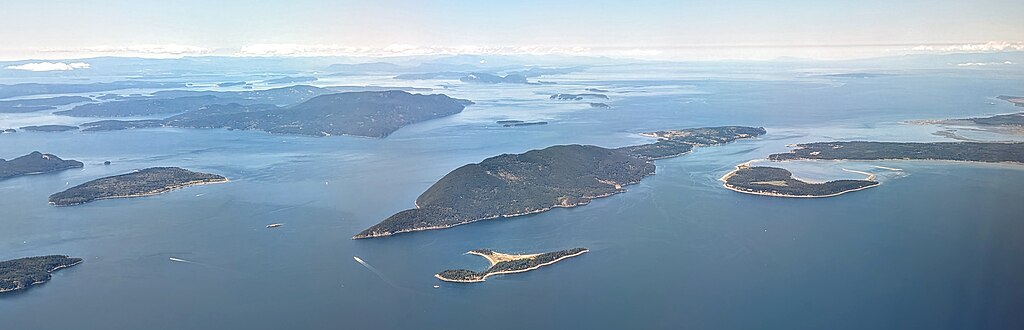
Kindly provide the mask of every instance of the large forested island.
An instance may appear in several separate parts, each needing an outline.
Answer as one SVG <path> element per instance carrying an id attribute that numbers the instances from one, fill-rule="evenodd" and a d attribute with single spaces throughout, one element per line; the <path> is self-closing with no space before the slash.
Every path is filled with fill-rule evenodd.
<path id="1" fill-rule="evenodd" d="M 434 276 L 441 280 L 451 282 L 484 282 L 488 276 L 524 272 L 552 264 L 567 258 L 578 256 L 589 251 L 583 247 L 571 249 L 539 254 L 505 254 L 486 249 L 473 250 L 466 253 L 484 257 L 490 262 L 491 266 L 483 272 L 478 272 L 464 269 L 446 270 Z"/>
<path id="2" fill-rule="evenodd" d="M 851 141 L 853 142 L 822 142 L 802 144 L 798 144 L 796 149 L 788 153 L 770 155 L 769 160 L 777 161 L 806 159 L 829 160 L 937 160 L 987 162 L 1007 162 L 1024 163 L 1024 143 L 974 142 L 939 142 L 931 143 Z"/>
<path id="3" fill-rule="evenodd" d="M 55 112 L 54 114 L 78 117 L 119 117 L 144 116 L 185 113 L 200 110 L 213 105 L 234 104 L 252 105 L 257 104 L 280 106 L 291 106 L 302 102 L 319 95 L 330 94 L 330 90 L 313 86 L 297 85 L 293 86 L 263 90 L 227 92 L 221 91 L 207 91 L 173 90 L 159 91 L 147 96 L 138 96 L 120 97 L 113 101 L 80 105 L 68 110 Z"/>
<path id="4" fill-rule="evenodd" d="M 694 147 L 723 143 L 764 134 L 764 128 L 726 126 L 666 131 L 646 134 L 659 139 L 653 144 L 612 149 L 588 145 L 560 145 L 518 154 L 505 154 L 485 159 L 481 163 L 465 165 L 447 174 L 416 199 L 416 208 L 402 211 L 357 234 L 353 238 L 373 238 L 407 232 L 446 228 L 481 220 L 518 216 L 542 212 L 558 207 L 572 207 L 588 204 L 592 199 L 604 197 L 625 191 L 624 186 L 638 182 L 643 178 L 654 173 L 655 167 L 651 160 L 683 154 Z"/>
<path id="5" fill-rule="evenodd" d="M 125 174 L 93 180 L 49 196 L 49 203 L 58 206 L 68 206 L 81 204 L 103 199 L 137 197 L 154 195 L 189 186 L 205 184 L 227 182 L 226 178 L 219 175 L 189 171 L 185 169 L 174 167 L 153 167 Z"/>
<path id="6" fill-rule="evenodd" d="M 11 178 L 23 175 L 40 174 L 59 171 L 74 168 L 82 168 L 84 164 L 75 160 L 64 160 L 52 154 L 44 154 L 37 151 L 11 160 L 0 159 L 0 180 Z"/>
<path id="7" fill-rule="evenodd" d="M 787 197 L 829 197 L 876 186 L 880 183 L 874 180 L 874 176 L 870 175 L 865 180 L 836 180 L 820 183 L 810 183 L 794 178 L 791 172 L 781 168 L 758 166 L 751 166 L 747 163 L 739 165 L 735 170 L 725 175 L 722 179 L 726 188 L 739 192 L 761 195 Z"/>
<path id="8" fill-rule="evenodd" d="M 0 262 L 0 293 L 15 291 L 25 289 L 31 286 L 45 283 L 51 279 L 51 273 L 57 270 L 73 266 L 82 262 L 81 258 L 74 258 L 62 255 L 50 255 L 48 256 L 31 257 L 9 260 Z"/>
<path id="9" fill-rule="evenodd" d="M 348 135 L 382 138 L 407 125 L 423 121 L 452 115 L 460 112 L 473 102 L 452 98 L 442 94 L 424 95 L 393 90 L 389 91 L 349 92 L 321 95 L 291 107 L 281 107 L 271 104 L 242 104 L 236 103 L 208 105 L 161 120 L 140 120 L 130 121 L 108 120 L 82 124 L 86 131 L 95 131 L 157 127 L 205 128 L 223 128 L 245 130 L 260 130 L 273 133 L 311 135 L 315 136 Z"/>

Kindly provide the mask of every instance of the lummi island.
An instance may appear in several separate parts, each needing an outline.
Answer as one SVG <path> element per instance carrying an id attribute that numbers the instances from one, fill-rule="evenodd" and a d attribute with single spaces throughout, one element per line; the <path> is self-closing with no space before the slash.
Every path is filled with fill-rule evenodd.
<path id="1" fill-rule="evenodd" d="M 379 237 L 408 232 L 447 228 L 482 220 L 518 216 L 542 212 L 558 207 L 572 207 L 588 204 L 592 199 L 610 196 L 625 191 L 624 186 L 637 183 L 643 178 L 654 173 L 656 167 L 651 160 L 681 155 L 698 146 L 714 145 L 766 134 L 763 128 L 736 126 L 725 126 L 654 132 L 644 134 L 658 139 L 655 143 L 612 149 L 589 145 L 559 145 L 518 154 L 504 154 L 486 159 L 479 163 L 462 166 L 447 174 L 416 199 L 416 208 L 399 212 L 354 236 L 354 239 Z"/>
<path id="2" fill-rule="evenodd" d="M 49 203 L 56 206 L 68 206 L 82 204 L 103 199 L 138 197 L 154 195 L 189 186 L 206 184 L 228 182 L 226 178 L 219 175 L 189 171 L 185 169 L 174 167 L 153 167 L 125 174 L 102 178 L 87 182 L 50 196 Z"/>
<path id="3" fill-rule="evenodd" d="M 797 144 L 797 148 L 787 153 L 773 154 L 767 158 L 771 161 L 809 160 L 855 160 L 862 161 L 885 160 L 932 160 L 949 161 L 1024 164 L 1024 143 L 974 142 L 939 142 L 927 143 L 905 142 L 879 142 L 853 141 L 851 142 L 824 142 Z M 721 178 L 725 188 L 743 193 L 781 197 L 829 197 L 877 186 L 881 183 L 874 180 L 875 176 L 869 173 L 847 170 L 867 175 L 865 180 L 837 180 L 820 183 L 810 183 L 794 178 L 789 171 L 781 168 L 762 166 L 750 166 L 748 162 L 739 166 Z"/>
<path id="4" fill-rule="evenodd" d="M 74 266 L 84 261 L 79 258 L 74 258 L 62 255 L 50 255 L 46 256 L 31 257 L 2 261 L 0 261 L 0 294 L 24 289 L 47 282 L 51 279 L 51 273 L 57 270 Z"/>
<path id="5" fill-rule="evenodd" d="M 473 250 L 466 253 L 483 257 L 490 262 L 491 266 L 482 272 L 464 269 L 444 270 L 434 276 L 442 281 L 468 283 L 485 281 L 487 277 L 494 275 L 517 273 L 529 271 L 561 261 L 567 258 L 578 256 L 590 251 L 584 247 L 570 249 L 539 254 L 506 254 L 486 249 Z"/>
<path id="6" fill-rule="evenodd" d="M 452 98 L 442 94 L 424 95 L 393 90 L 389 91 L 348 92 L 320 95 L 293 106 L 283 107 L 272 104 L 242 104 L 236 103 L 207 105 L 161 120 L 105 120 L 82 124 L 86 131 L 105 131 L 127 129 L 161 127 L 196 128 L 222 128 L 242 130 L 260 130 L 272 133 L 320 136 L 343 135 L 382 138 L 407 125 L 423 121 L 449 116 L 462 112 L 472 101 Z"/>
<path id="7" fill-rule="evenodd" d="M 64 160 L 52 154 L 45 154 L 35 151 L 26 155 L 10 160 L 0 159 L 0 180 L 2 180 L 24 175 L 41 174 L 60 171 L 75 168 L 82 168 L 84 164 L 75 160 Z"/>

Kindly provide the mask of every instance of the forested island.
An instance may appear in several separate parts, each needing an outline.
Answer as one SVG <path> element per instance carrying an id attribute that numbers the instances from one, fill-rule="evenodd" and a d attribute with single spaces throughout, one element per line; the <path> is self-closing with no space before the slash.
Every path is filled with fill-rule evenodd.
<path id="1" fill-rule="evenodd" d="M 236 91 L 232 92 L 173 90 L 156 92 L 149 96 L 133 96 L 112 101 L 79 105 L 69 110 L 55 112 L 54 114 L 78 117 L 124 117 L 162 115 L 184 113 L 201 110 L 214 105 L 235 104 L 249 105 L 262 104 L 281 106 L 290 106 L 307 100 L 316 96 L 330 94 L 331 90 L 310 86 L 299 85 L 255 91 Z"/>
<path id="2" fill-rule="evenodd" d="M 159 127 L 202 128 L 221 128 L 245 130 L 260 130 L 272 133 L 310 135 L 316 136 L 349 135 L 382 138 L 407 125 L 423 121 L 452 115 L 461 112 L 471 101 L 452 98 L 442 94 L 424 95 L 392 90 L 386 91 L 349 92 L 320 95 L 291 107 L 281 107 L 271 104 L 241 104 L 235 103 L 209 105 L 161 120 L 100 121 L 83 124 L 85 131 L 95 131 Z"/>
<path id="3" fill-rule="evenodd" d="M 21 130 L 25 131 L 48 132 L 61 132 L 74 130 L 78 130 L 79 128 L 78 126 L 60 125 L 39 125 L 35 126 L 28 126 L 20 127 Z"/>
<path id="4" fill-rule="evenodd" d="M 107 177 L 90 181 L 49 196 L 49 203 L 56 206 L 69 206 L 82 204 L 102 199 L 138 197 L 154 195 L 185 187 L 196 185 L 227 182 L 226 178 L 219 175 L 189 171 L 185 169 L 174 167 L 153 167 L 125 174 Z"/>
<path id="5" fill-rule="evenodd" d="M 505 254 L 486 249 L 472 250 L 466 254 L 477 255 L 485 258 L 490 262 L 491 266 L 483 272 L 478 272 L 464 269 L 446 270 L 435 275 L 435 277 L 443 281 L 468 283 L 485 281 L 487 277 L 494 275 L 516 273 L 529 271 L 558 262 L 564 259 L 581 255 L 590 250 L 580 247 L 571 249 L 539 254 Z"/>
<path id="6" fill-rule="evenodd" d="M 624 186 L 638 182 L 643 178 L 654 173 L 655 167 L 651 160 L 684 154 L 694 147 L 724 143 L 765 134 L 763 128 L 725 126 L 654 132 L 646 135 L 659 137 L 657 142 L 645 145 L 611 149 L 588 145 L 560 145 L 518 154 L 504 154 L 486 159 L 479 163 L 462 166 L 447 174 L 416 199 L 416 208 L 399 212 L 354 236 L 355 239 L 387 236 L 407 232 L 447 228 L 476 221 L 544 212 L 557 207 L 572 207 L 588 204 L 592 199 L 610 196 L 625 191 Z"/>
<path id="7" fill-rule="evenodd" d="M 868 179 L 860 180 L 835 180 L 822 183 L 810 183 L 794 178 L 791 172 L 781 168 L 758 166 L 751 166 L 747 163 L 739 165 L 735 170 L 723 176 L 724 186 L 731 190 L 744 193 L 761 195 L 785 197 L 829 197 L 876 186 L 880 183 L 874 180 L 874 175 L 868 175 Z"/>
<path id="8" fill-rule="evenodd" d="M 47 256 L 30 257 L 3 261 L 0 261 L 0 294 L 24 289 L 47 282 L 52 278 L 51 273 L 60 269 L 74 266 L 82 262 L 82 259 L 61 255 L 51 255 Z"/>
<path id="9" fill-rule="evenodd" d="M 1024 164 L 1024 142 L 1012 143 L 986 142 L 939 142 L 927 143 L 905 142 L 880 142 L 853 141 L 849 142 L 824 142 L 797 144 L 795 149 L 787 153 L 773 154 L 767 158 L 771 161 L 812 160 L 932 160 Z M 726 188 L 737 192 L 780 197 L 830 197 L 879 185 L 873 174 L 849 170 L 847 171 L 865 174 L 867 178 L 863 180 L 837 180 L 820 183 L 809 183 L 792 177 L 792 173 L 785 169 L 765 166 L 750 166 L 749 162 L 739 166 L 721 178 Z"/>
<path id="10" fill-rule="evenodd" d="M 0 180 L 2 180 L 24 175 L 39 174 L 54 172 L 74 168 L 82 168 L 84 163 L 74 160 L 64 160 L 52 154 L 44 154 L 38 151 L 34 151 L 26 155 L 10 160 L 0 159 Z"/>
<path id="11" fill-rule="evenodd" d="M 797 148 L 788 153 L 775 154 L 768 156 L 771 161 L 779 161 L 807 159 L 818 160 L 937 160 L 987 162 L 1007 162 L 1024 163 L 1024 142 L 1009 143 L 991 142 L 942 142 L 926 143 L 904 142 L 880 142 L 853 141 L 849 142 L 824 142 L 797 144 Z"/>

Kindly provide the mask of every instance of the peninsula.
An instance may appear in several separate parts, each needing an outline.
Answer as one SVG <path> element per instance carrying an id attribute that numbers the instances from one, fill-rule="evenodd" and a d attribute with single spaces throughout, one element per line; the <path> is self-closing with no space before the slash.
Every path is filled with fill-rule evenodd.
<path id="1" fill-rule="evenodd" d="M 1024 163 L 1024 142 L 1009 143 L 991 142 L 942 142 L 926 143 L 904 142 L 880 142 L 852 141 L 850 142 L 822 142 L 802 144 L 798 144 L 797 148 L 788 153 L 770 155 L 769 159 L 773 161 L 799 160 L 803 159 L 818 160 L 938 160 L 984 162 L 1003 162 Z"/>
<path id="2" fill-rule="evenodd" d="M 140 197 L 154 195 L 189 186 L 207 184 L 227 182 L 226 178 L 219 175 L 189 171 L 185 169 L 174 167 L 153 167 L 125 174 L 93 180 L 49 196 L 49 203 L 56 206 L 69 206 L 82 204 L 101 199 Z"/>
<path id="3" fill-rule="evenodd" d="M 646 133 L 649 137 L 658 137 L 658 141 L 652 144 L 612 149 L 589 145 L 560 145 L 518 154 L 505 154 L 485 159 L 480 163 L 465 165 L 447 174 L 416 199 L 416 208 L 399 212 L 355 235 L 354 239 L 379 237 L 408 232 L 446 228 L 483 220 L 512 217 L 543 212 L 560 207 L 572 207 L 588 204 L 592 199 L 606 197 L 625 191 L 624 186 L 637 183 L 643 178 L 654 173 L 655 167 L 651 160 L 681 155 L 696 146 L 714 145 L 765 134 L 763 128 L 726 126 Z"/>
<path id="4" fill-rule="evenodd" d="M 24 289 L 47 282 L 51 279 L 51 273 L 60 269 L 74 266 L 84 261 L 79 258 L 74 258 L 62 255 L 50 255 L 46 256 L 31 257 L 2 261 L 0 261 L 0 294 Z"/>
<path id="5" fill-rule="evenodd" d="M 737 192 L 760 195 L 783 197 L 829 197 L 876 186 L 880 183 L 874 180 L 874 175 L 869 174 L 865 180 L 835 180 L 822 183 L 811 183 L 794 178 L 791 172 L 781 168 L 758 166 L 750 166 L 749 162 L 740 165 L 734 170 L 721 178 L 726 188 Z"/>
<path id="6" fill-rule="evenodd" d="M 506 254 L 486 249 L 472 250 L 468 254 L 484 257 L 490 262 L 491 266 L 483 272 L 478 272 L 464 269 L 446 270 L 435 275 L 435 277 L 443 281 L 468 283 L 485 281 L 487 277 L 494 275 L 517 273 L 529 271 L 558 262 L 567 258 L 578 256 L 590 250 L 580 247 L 571 249 L 539 254 Z"/>
<path id="7" fill-rule="evenodd" d="M 37 151 L 11 160 L 0 159 L 0 180 L 2 180 L 24 175 L 40 174 L 60 171 L 73 168 L 82 168 L 85 164 L 75 160 L 64 160 L 52 154 L 44 154 Z"/>

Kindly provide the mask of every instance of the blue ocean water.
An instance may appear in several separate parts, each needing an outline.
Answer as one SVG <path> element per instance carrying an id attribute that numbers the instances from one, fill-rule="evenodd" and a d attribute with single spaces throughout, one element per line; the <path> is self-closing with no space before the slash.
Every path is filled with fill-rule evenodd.
<path id="1" fill-rule="evenodd" d="M 708 329 L 1023 328 L 1024 295 L 1024 167 L 1008 165 L 901 162 L 786 163 L 798 176 L 816 179 L 859 176 L 841 168 L 876 171 L 882 186 L 827 199 L 788 199 L 740 194 L 722 188 L 718 178 L 740 163 L 790 149 L 786 144 L 830 140 L 943 141 L 933 126 L 905 124 L 906 120 L 951 118 L 1016 111 L 1012 105 L 993 99 L 998 94 L 1023 94 L 1021 79 L 936 72 L 855 79 L 822 77 L 789 70 L 702 71 L 677 65 L 661 68 L 604 67 L 552 78 L 558 85 L 470 85 L 436 81 L 400 82 L 418 87 L 452 86 L 440 92 L 477 102 L 459 115 L 409 126 L 382 140 L 348 137 L 319 138 L 224 130 L 151 129 L 95 133 L 19 133 L 0 136 L 0 157 L 11 158 L 36 150 L 86 162 L 85 169 L 0 181 L 0 259 L 63 253 L 86 259 L 81 265 L 55 273 L 52 282 L 0 298 L 2 329 L 442 329 L 691 328 Z M 412 204 L 416 196 L 451 169 L 495 155 L 575 142 L 612 147 L 648 142 L 639 132 L 714 125 L 764 125 L 769 134 L 757 139 L 701 149 L 682 157 L 657 161 L 657 173 L 623 193 L 575 208 L 373 240 L 350 240 L 351 235 Z M 188 188 L 153 197 L 102 201 L 64 209 L 46 205 L 48 195 L 84 181 L 150 166 L 177 166 L 225 175 L 230 183 Z M 479 248 L 528 253 L 579 247 L 588 247 L 592 252 L 530 273 L 493 277 L 481 284 L 445 284 L 431 275 L 447 268 L 486 268 L 485 260 L 462 253 Z M 550 101 L 548 94 L 582 92 L 586 88 L 608 89 L 610 109 L 591 108 L 586 103 Z M 37 114 L 0 116 L 0 128 L 41 120 Z M 549 125 L 507 128 L 493 123 L 501 119 L 546 120 Z M 400 83 L 384 77 L 359 77 L 358 84 L 394 86 Z M 352 259 L 355 255 L 378 271 L 374 273 Z M 268 231 L 271 222 L 285 225 Z"/>

